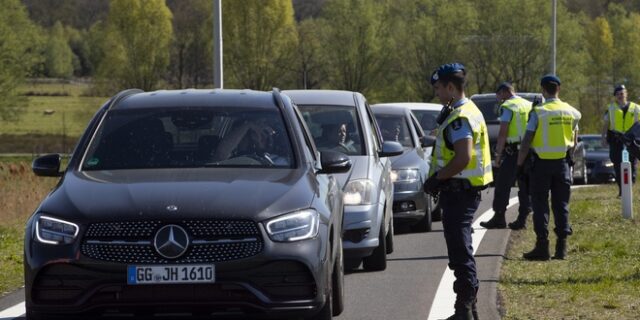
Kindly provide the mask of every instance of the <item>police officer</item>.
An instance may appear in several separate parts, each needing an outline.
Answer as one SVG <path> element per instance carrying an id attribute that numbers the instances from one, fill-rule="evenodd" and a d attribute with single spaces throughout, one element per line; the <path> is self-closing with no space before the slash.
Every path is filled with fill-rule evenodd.
<path id="1" fill-rule="evenodd" d="M 640 106 L 632 102 L 627 102 L 627 91 L 624 85 L 617 85 L 614 90 L 614 94 L 616 102 L 611 103 L 608 107 L 604 117 L 604 123 L 602 137 L 603 145 L 610 144 L 609 153 L 610 159 L 614 165 L 615 177 L 618 188 L 618 196 L 621 196 L 621 189 L 620 164 L 622 161 L 623 142 L 620 138 L 633 124 L 639 120 L 640 110 Z M 629 157 L 632 164 L 632 172 L 633 180 L 635 183 L 636 171 L 636 161 L 635 157 Z"/>
<path id="2" fill-rule="evenodd" d="M 533 165 L 530 176 L 530 185 L 533 214 L 534 229 L 537 237 L 535 248 L 531 251 L 526 253 L 522 256 L 528 260 L 546 260 L 550 258 L 548 237 L 549 207 L 549 192 L 551 192 L 551 203 L 553 211 L 557 239 L 555 249 L 554 259 L 565 259 L 567 252 L 567 237 L 572 231 L 569 221 L 569 213 L 568 208 L 570 197 L 571 176 L 568 157 L 576 143 L 578 124 L 582 114 L 573 107 L 558 98 L 561 82 L 556 75 L 547 75 L 541 78 L 542 93 L 546 101 L 541 105 L 534 107 L 528 121 L 527 128 L 518 157 L 518 172 L 522 172 L 522 167 L 530 147 L 533 149 Z"/>
<path id="3" fill-rule="evenodd" d="M 500 127 L 496 145 L 495 166 L 500 168 L 495 180 L 493 206 L 494 215 L 490 220 L 479 223 L 483 227 L 489 229 L 506 228 L 505 214 L 509 200 L 510 190 L 517 177 L 519 188 L 518 194 L 519 200 L 519 214 L 517 220 L 509 224 L 510 229 L 516 230 L 525 228 L 527 215 L 531 211 L 528 188 L 528 180 L 524 174 L 516 177 L 516 165 L 519 146 L 524 134 L 532 103 L 516 95 L 513 85 L 505 81 L 496 88 L 496 97 L 502 103 L 499 109 Z"/>
<path id="4" fill-rule="evenodd" d="M 466 81 L 466 72 L 463 64 L 453 63 L 440 66 L 433 74 L 431 80 L 436 95 L 443 104 L 447 104 L 438 118 L 439 125 L 432 160 L 431 174 L 425 183 L 425 191 L 432 194 L 440 192 L 440 204 L 442 208 L 442 219 L 449 260 L 449 266 L 454 272 L 456 278 L 453 288 L 456 295 L 455 314 L 448 319 L 473 319 L 477 314 L 475 310 L 476 295 L 479 286 L 475 262 L 472 249 L 471 226 L 473 218 L 481 199 L 481 192 L 492 180 L 491 162 L 487 128 L 482 114 L 473 102 L 465 97 L 464 88 Z"/>

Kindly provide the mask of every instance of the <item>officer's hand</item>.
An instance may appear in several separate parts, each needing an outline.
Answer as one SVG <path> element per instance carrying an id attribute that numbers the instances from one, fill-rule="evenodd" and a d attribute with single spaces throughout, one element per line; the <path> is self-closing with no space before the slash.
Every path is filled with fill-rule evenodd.
<path id="1" fill-rule="evenodd" d="M 499 155 L 496 155 L 494 160 L 494 164 L 493 166 L 497 168 L 499 168 L 501 164 L 502 161 L 501 160 Z"/>
<path id="2" fill-rule="evenodd" d="M 436 179 L 437 173 L 438 172 L 436 172 L 428 178 L 424 184 L 424 191 L 429 194 L 433 195 L 438 193 L 438 188 L 440 184 L 440 180 Z"/>

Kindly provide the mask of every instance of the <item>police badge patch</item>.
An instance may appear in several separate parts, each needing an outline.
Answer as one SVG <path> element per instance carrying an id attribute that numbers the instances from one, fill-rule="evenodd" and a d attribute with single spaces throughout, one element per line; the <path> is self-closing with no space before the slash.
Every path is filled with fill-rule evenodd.
<path id="1" fill-rule="evenodd" d="M 455 119 L 451 124 L 452 129 L 454 130 L 458 130 L 462 127 L 462 123 L 461 119 L 457 118 L 459 119 Z"/>

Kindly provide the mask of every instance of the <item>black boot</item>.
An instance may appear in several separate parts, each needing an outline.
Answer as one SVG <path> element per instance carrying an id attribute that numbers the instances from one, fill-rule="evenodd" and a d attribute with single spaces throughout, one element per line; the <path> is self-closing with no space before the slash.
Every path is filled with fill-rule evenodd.
<path id="1" fill-rule="evenodd" d="M 480 226 L 481 226 L 487 229 L 502 229 L 506 228 L 505 212 L 495 212 L 494 216 L 489 220 L 488 221 L 480 222 Z"/>
<path id="2" fill-rule="evenodd" d="M 538 260 L 545 261 L 550 259 L 549 247 L 549 243 L 547 239 L 537 239 L 534 249 L 531 251 L 523 254 L 523 258 L 527 260 Z"/>
<path id="3" fill-rule="evenodd" d="M 567 239 L 565 238 L 558 238 L 556 244 L 555 249 L 555 253 L 553 257 L 553 259 L 557 259 L 564 260 L 567 254 Z"/>
<path id="4" fill-rule="evenodd" d="M 509 223 L 508 226 L 510 229 L 515 230 L 519 230 L 526 229 L 526 220 L 523 220 L 517 219 L 514 221 Z"/>
<path id="5" fill-rule="evenodd" d="M 472 307 L 470 303 L 469 305 L 464 306 L 456 306 L 455 313 L 451 316 L 446 319 L 447 320 L 474 320 L 474 315 L 472 311 Z"/>

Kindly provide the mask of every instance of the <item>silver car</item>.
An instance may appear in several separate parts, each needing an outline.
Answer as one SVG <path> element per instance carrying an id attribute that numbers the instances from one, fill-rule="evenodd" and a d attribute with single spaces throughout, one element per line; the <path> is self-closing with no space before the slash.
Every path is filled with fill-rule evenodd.
<path id="1" fill-rule="evenodd" d="M 386 254 L 393 252 L 393 225 L 392 221 L 393 187 L 391 176 L 391 162 L 388 157 L 402 154 L 403 148 L 398 142 L 383 142 L 376 120 L 364 96 L 358 92 L 323 90 L 293 90 L 285 92 L 298 107 L 310 130 L 317 146 L 320 151 L 329 150 L 339 151 L 348 155 L 353 163 L 350 171 L 336 176 L 344 191 L 344 201 L 343 244 L 345 256 L 345 267 L 350 269 L 357 268 L 362 261 L 364 270 L 371 271 L 385 270 L 387 265 Z"/>

